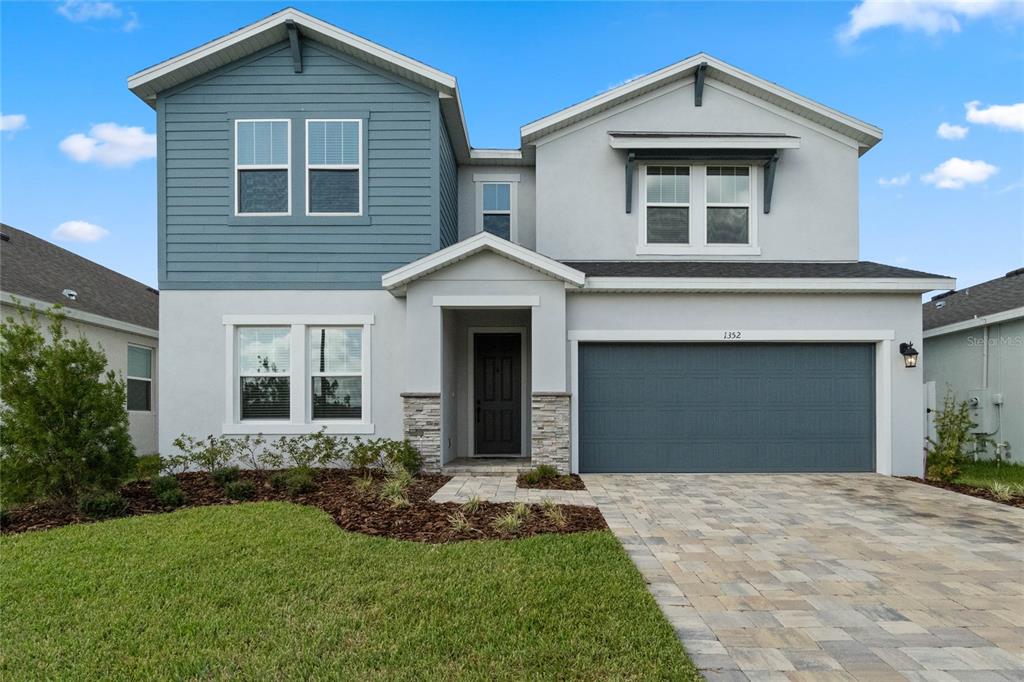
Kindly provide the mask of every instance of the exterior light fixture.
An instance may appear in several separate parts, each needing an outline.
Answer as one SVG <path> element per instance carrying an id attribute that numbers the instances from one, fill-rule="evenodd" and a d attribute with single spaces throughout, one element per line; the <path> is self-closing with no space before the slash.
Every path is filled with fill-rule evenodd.
<path id="1" fill-rule="evenodd" d="M 900 354 L 904 357 L 905 368 L 915 368 L 917 365 L 919 352 L 914 348 L 912 342 L 906 342 L 904 343 L 900 343 L 899 350 Z"/>

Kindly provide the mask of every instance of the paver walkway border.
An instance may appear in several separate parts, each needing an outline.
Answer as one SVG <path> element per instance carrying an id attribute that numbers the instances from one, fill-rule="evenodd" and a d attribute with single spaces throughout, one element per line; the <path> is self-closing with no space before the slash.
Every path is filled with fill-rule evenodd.
<path id="1" fill-rule="evenodd" d="M 429 499 L 434 502 L 443 503 L 448 502 L 463 503 L 476 496 L 482 501 L 505 503 L 510 502 L 522 502 L 537 505 L 545 500 L 550 500 L 557 504 L 584 506 L 597 506 L 589 491 L 585 490 L 579 491 L 528 489 L 518 488 L 516 476 L 456 474 Z"/>

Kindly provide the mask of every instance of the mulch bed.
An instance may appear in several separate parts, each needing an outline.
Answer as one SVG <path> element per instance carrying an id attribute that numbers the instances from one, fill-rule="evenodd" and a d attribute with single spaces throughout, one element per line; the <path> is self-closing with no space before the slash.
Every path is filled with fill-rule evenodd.
<path id="1" fill-rule="evenodd" d="M 286 491 L 274 489 L 269 482 L 271 472 L 243 471 L 241 477 L 253 481 L 257 489 L 252 501 L 286 501 L 318 507 L 330 515 L 342 529 L 369 535 L 428 543 L 441 543 L 482 539 L 510 539 L 546 533 L 570 533 L 606 529 L 607 525 L 597 508 L 565 505 L 558 505 L 564 515 L 565 525 L 559 525 L 548 519 L 540 505 L 529 505 L 531 512 L 519 528 L 510 532 L 497 531 L 493 524 L 498 517 L 511 511 L 513 504 L 482 502 L 472 514 L 454 503 L 437 504 L 428 500 L 451 477 L 425 474 L 416 477 L 406 491 L 409 506 L 397 507 L 377 496 L 382 473 L 370 472 L 377 482 L 370 491 L 362 491 L 354 484 L 368 472 L 342 469 L 320 469 L 315 472 L 316 489 L 310 493 L 291 496 Z M 38 502 L 7 511 L 3 518 L 2 534 L 40 530 L 96 520 L 79 513 L 73 505 L 50 502 Z M 241 503 L 225 496 L 221 487 L 205 473 L 191 472 L 177 475 L 186 500 L 183 508 Z M 135 481 L 122 486 L 121 493 L 127 502 L 126 516 L 131 516 L 172 511 L 159 505 L 154 498 L 148 481 Z M 461 511 L 465 517 L 469 527 L 456 531 L 450 518 Z"/>
<path id="2" fill-rule="evenodd" d="M 906 480 L 924 484 L 952 491 L 971 496 L 1006 505 L 1020 508 L 1024 508 L 1024 496 L 1014 496 L 1007 500 L 1002 500 L 996 497 L 990 489 L 983 487 L 973 486 L 957 483 L 944 483 L 936 480 L 924 479 L 916 477 L 900 477 Z"/>
<path id="3" fill-rule="evenodd" d="M 543 479 L 539 482 L 529 483 L 524 480 L 524 474 L 520 474 L 517 478 L 517 487 L 527 489 L 558 490 L 586 490 L 585 484 L 579 475 L 574 474 L 566 475 Z"/>

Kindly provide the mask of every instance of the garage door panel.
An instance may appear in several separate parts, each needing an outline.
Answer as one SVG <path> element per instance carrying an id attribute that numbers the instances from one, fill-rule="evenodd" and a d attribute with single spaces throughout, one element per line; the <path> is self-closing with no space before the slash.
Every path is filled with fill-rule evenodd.
<path id="1" fill-rule="evenodd" d="M 580 471 L 694 472 L 707 471 L 874 471 L 874 348 L 869 344 L 607 344 L 580 344 L 579 381 Z"/>

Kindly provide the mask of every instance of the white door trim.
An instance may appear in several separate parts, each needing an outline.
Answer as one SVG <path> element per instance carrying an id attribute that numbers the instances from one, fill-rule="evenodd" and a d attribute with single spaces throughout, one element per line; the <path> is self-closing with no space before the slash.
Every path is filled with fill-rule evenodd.
<path id="1" fill-rule="evenodd" d="M 575 330 L 568 332 L 570 347 L 571 436 L 571 471 L 579 474 L 579 342 L 697 342 L 720 343 L 769 342 L 807 343 L 826 342 L 875 343 L 875 431 L 876 473 L 891 475 L 893 466 L 892 437 L 892 379 L 894 330 L 759 330 L 725 329 L 716 330 Z"/>
<path id="2" fill-rule="evenodd" d="M 468 402 L 467 409 L 468 445 L 469 457 L 514 457 L 527 458 L 529 454 L 525 447 L 530 438 L 530 398 L 525 377 L 529 376 L 530 368 L 526 351 L 527 337 L 527 328 L 523 326 L 474 326 L 468 328 L 467 375 L 467 388 Z M 474 337 L 479 333 L 518 333 L 520 337 L 521 353 L 521 373 L 520 380 L 521 404 L 521 452 L 513 455 L 497 455 L 477 454 L 475 450 L 475 368 Z"/>

